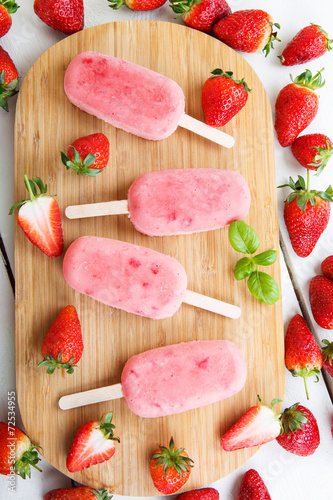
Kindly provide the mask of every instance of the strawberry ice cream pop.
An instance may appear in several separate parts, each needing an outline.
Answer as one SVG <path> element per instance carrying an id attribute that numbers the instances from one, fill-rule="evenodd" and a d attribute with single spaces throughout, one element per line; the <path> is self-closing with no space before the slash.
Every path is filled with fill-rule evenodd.
<path id="1" fill-rule="evenodd" d="M 180 86 L 174 81 L 156 72 L 133 63 L 114 57 L 90 51 L 78 54 L 70 63 L 65 73 L 64 84 L 65 92 L 70 102 L 82 110 L 107 122 L 116 127 L 146 139 L 155 140 L 160 140 L 169 136 L 180 126 L 190 130 L 228 148 L 234 145 L 234 138 L 185 114 L 185 96 Z"/>
<path id="2" fill-rule="evenodd" d="M 242 353 L 234 343 L 224 340 L 208 340 L 187 342 L 156 348 L 131 357 L 125 364 L 121 377 L 121 383 L 80 393 L 62 397 L 59 401 L 60 408 L 64 410 L 124 397 L 130 410 L 140 417 L 151 418 L 166 416 L 183 412 L 218 402 L 234 395 L 242 389 L 245 383 L 247 375 L 247 366 Z"/>
<path id="3" fill-rule="evenodd" d="M 63 275 L 66 282 L 75 290 L 112 307 L 153 319 L 162 319 L 171 317 L 179 308 L 183 302 L 232 318 L 239 318 L 241 309 L 233 305 L 208 297 L 187 290 L 187 277 L 183 266 L 174 258 L 149 249 L 121 241 L 92 236 L 84 236 L 75 240 L 67 250 L 63 262 Z"/>
<path id="4" fill-rule="evenodd" d="M 184 234 L 217 229 L 229 225 L 232 221 L 244 219 L 249 211 L 251 198 L 250 191 L 246 181 L 242 175 L 236 171 L 213 169 L 175 169 L 145 173 L 138 177 L 129 188 L 127 200 L 116 201 L 67 207 L 65 212 L 68 219 L 116 214 L 128 214 L 131 221 L 136 229 L 142 233 L 151 236 L 160 236 Z"/>

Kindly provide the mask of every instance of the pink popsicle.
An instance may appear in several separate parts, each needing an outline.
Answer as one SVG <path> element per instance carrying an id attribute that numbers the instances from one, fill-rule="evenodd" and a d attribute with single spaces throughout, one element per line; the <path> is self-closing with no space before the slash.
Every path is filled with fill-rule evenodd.
<path id="1" fill-rule="evenodd" d="M 221 401 L 234 395 L 242 389 L 246 381 L 247 373 L 246 362 L 242 353 L 234 343 L 224 340 L 210 340 L 186 342 L 153 349 L 131 357 L 125 364 L 121 378 L 121 383 L 80 393 L 62 397 L 59 401 L 60 408 L 68 409 L 124 397 L 130 410 L 140 417 L 151 418 L 166 416 L 183 412 Z"/>
<path id="2" fill-rule="evenodd" d="M 70 102 L 82 110 L 99 118 L 118 128 L 149 140 L 161 140 L 171 135 L 179 125 L 184 127 L 227 147 L 232 147 L 235 141 L 232 137 L 185 114 L 185 98 L 181 87 L 174 81 L 156 72 L 133 63 L 114 57 L 90 51 L 78 53 L 70 63 L 65 73 L 64 84 L 64 90 Z"/>

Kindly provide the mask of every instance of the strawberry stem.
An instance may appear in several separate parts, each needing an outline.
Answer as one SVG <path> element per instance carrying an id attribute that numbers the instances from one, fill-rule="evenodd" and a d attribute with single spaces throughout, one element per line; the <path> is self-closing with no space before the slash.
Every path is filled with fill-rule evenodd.
<path id="1" fill-rule="evenodd" d="M 307 384 L 307 377 L 303 377 L 304 381 L 305 390 L 306 394 L 307 400 L 309 400 L 309 396 Z"/>
<path id="2" fill-rule="evenodd" d="M 29 193 L 31 201 L 32 201 L 36 198 L 35 197 L 32 190 L 31 186 L 30 181 L 28 178 L 27 174 L 24 174 L 24 179 L 25 185 Z"/>

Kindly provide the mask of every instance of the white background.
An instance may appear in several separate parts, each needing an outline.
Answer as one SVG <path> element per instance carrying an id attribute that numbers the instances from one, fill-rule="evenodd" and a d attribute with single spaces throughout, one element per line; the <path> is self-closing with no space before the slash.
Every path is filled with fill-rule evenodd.
<path id="1" fill-rule="evenodd" d="M 241 478 L 246 470 L 253 467 L 260 473 L 269 489 L 272 500 L 301 498 L 305 500 L 333 498 L 331 483 L 333 464 L 333 441 L 330 429 L 333 413 L 331 400 L 322 376 L 318 384 L 309 379 L 310 402 L 306 401 L 302 379 L 293 378 L 287 371 L 284 407 L 299 401 L 313 411 L 320 427 L 321 443 L 314 456 L 304 458 L 298 457 L 286 452 L 275 442 L 264 445 L 254 457 L 237 471 L 212 485 L 219 490 L 221 500 L 231 500 L 236 498 Z M 280 54 L 287 43 L 301 28 L 312 22 L 321 24 L 333 39 L 333 8 L 331 0 L 299 1 L 230 0 L 229 4 L 233 11 L 242 9 L 259 8 L 268 11 L 281 26 L 279 34 L 282 43 L 275 43 L 275 48 L 266 59 L 262 54 L 242 54 L 258 74 L 269 96 L 273 114 L 276 97 L 281 88 L 290 82 L 289 74 L 296 76 L 307 68 L 314 72 L 325 67 L 326 84 L 318 93 L 320 97 L 320 110 L 306 133 L 321 132 L 333 139 L 333 52 L 303 66 L 283 67 L 276 56 Z M 327 256 L 333 254 L 333 218 L 310 257 L 303 259 L 297 257 L 291 248 L 283 219 L 283 206 L 288 190 L 280 188 L 278 195 L 281 242 L 286 262 L 293 278 L 292 284 L 283 258 L 281 259 L 282 273 L 282 294 L 285 328 L 293 315 L 302 310 L 319 342 L 323 338 L 333 339 L 333 333 L 322 329 L 314 323 L 308 303 L 308 287 L 310 279 L 316 274 L 320 274 L 320 263 Z M 17 67 L 22 79 L 40 55 L 51 46 L 67 36 L 53 30 L 40 21 L 33 11 L 33 0 L 17 0 L 21 7 L 13 17 L 13 27 L 0 41 L 0 45 L 9 52 Z M 14 217 L 6 215 L 13 202 L 13 186 L 15 97 L 9 103 L 10 113 L 0 110 L 0 153 L 1 171 L 0 230 L 12 268 L 14 269 Z M 0 340 L 0 420 L 7 421 L 8 410 L 7 392 L 15 389 L 14 299 L 3 262 L 0 266 L 0 295 L 1 299 L 0 318 L 1 327 Z M 21 500 L 42 499 L 44 494 L 52 488 L 71 486 L 71 481 L 43 460 L 41 464 L 43 473 L 32 470 L 32 478 L 25 481 L 17 477 L 15 493 L 8 491 L 7 478 L 0 475 L 0 499 L 17 498 Z M 153 19 L 181 24 L 167 3 L 159 9 L 149 12 L 137 13 L 123 7 L 117 12 L 109 8 L 107 0 L 85 0 L 85 28 L 108 22 L 131 19 Z M 296 162 L 289 148 L 282 148 L 276 140 L 276 167 L 277 185 L 285 183 L 290 176 L 306 175 L 306 171 Z M 324 189 L 333 181 L 333 159 L 319 179 L 312 176 L 312 186 Z M 22 426 L 18 407 L 16 413 L 17 425 Z M 292 287 L 296 287 L 297 297 Z"/>

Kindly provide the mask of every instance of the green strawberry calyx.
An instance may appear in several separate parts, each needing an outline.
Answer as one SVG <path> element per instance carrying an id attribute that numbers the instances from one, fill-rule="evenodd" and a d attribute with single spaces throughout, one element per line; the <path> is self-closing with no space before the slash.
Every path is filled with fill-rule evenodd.
<path id="1" fill-rule="evenodd" d="M 295 182 L 290 176 L 289 183 L 278 186 L 278 188 L 286 187 L 290 187 L 293 191 L 287 198 L 286 203 L 289 205 L 292 201 L 296 200 L 298 206 L 304 213 L 305 211 L 309 200 L 312 207 L 315 207 L 317 203 L 316 198 L 320 198 L 326 201 L 331 202 L 333 201 L 333 189 L 330 184 L 326 191 L 310 190 L 310 170 L 307 170 L 307 184 L 302 176 L 298 175 L 298 180 Z"/>
<path id="2" fill-rule="evenodd" d="M 191 10 L 194 6 L 199 4 L 202 3 L 202 0 L 170 0 L 170 5 L 173 11 L 177 14 L 176 19 L 179 18 L 185 13 Z"/>
<path id="3" fill-rule="evenodd" d="M 73 169 L 78 175 L 84 175 L 88 176 L 95 177 L 104 170 L 104 168 L 100 169 L 93 168 L 89 168 L 94 164 L 96 160 L 96 156 L 94 154 L 90 153 L 85 157 L 83 162 L 79 153 L 75 147 L 71 146 L 73 150 L 74 156 L 74 161 L 71 161 L 65 153 L 61 152 L 61 158 L 62 162 L 66 167 L 67 170 Z"/>
<path id="4" fill-rule="evenodd" d="M 269 53 L 270 53 L 271 49 L 274 49 L 274 42 L 276 41 L 280 42 L 281 41 L 277 36 L 277 31 L 273 31 L 274 27 L 275 27 L 278 29 L 280 29 L 280 24 L 276 23 L 270 23 L 271 29 L 271 33 L 267 43 L 266 44 L 262 50 L 266 58 Z"/>
<path id="5" fill-rule="evenodd" d="M 170 467 L 174 468 L 177 473 L 182 477 L 184 472 L 188 472 L 190 467 L 193 467 L 193 461 L 191 458 L 181 455 L 185 448 L 175 448 L 173 437 L 170 438 L 169 448 L 161 445 L 159 448 L 160 451 L 156 453 L 152 456 L 150 460 L 158 459 L 155 467 L 160 465 L 164 465 L 164 478 L 167 472 Z"/>
<path id="6" fill-rule="evenodd" d="M 244 89 L 246 92 L 250 92 L 251 90 L 248 86 L 243 77 L 241 80 L 236 80 L 233 75 L 233 73 L 232 71 L 228 71 L 224 72 L 223 70 L 219 68 L 215 68 L 213 71 L 211 71 L 212 76 L 210 77 L 211 79 L 217 77 L 223 76 L 223 77 L 232 79 L 235 83 L 240 85 L 244 85 Z"/>
<path id="7" fill-rule="evenodd" d="M 325 347 L 321 347 L 321 350 L 324 362 L 328 362 L 331 365 L 333 361 L 333 343 L 326 339 L 324 339 L 323 338 L 322 343 L 325 344 Z"/>
<path id="8" fill-rule="evenodd" d="M 15 471 L 22 479 L 26 479 L 26 477 L 31 477 L 31 471 L 30 467 L 33 467 L 40 472 L 42 471 L 37 465 L 40 460 L 37 449 L 42 447 L 35 445 L 31 445 L 31 447 L 14 463 Z"/>
<path id="9" fill-rule="evenodd" d="M 315 23 L 309 23 L 312 25 L 317 27 L 318 28 L 317 32 L 319 33 L 323 33 L 326 39 L 326 46 L 328 51 L 332 50 L 333 47 L 330 45 L 333 44 L 333 40 L 329 38 L 329 36 L 327 32 L 320 26 Z"/>
<path id="10" fill-rule="evenodd" d="M 112 497 L 113 496 L 108 494 L 107 490 L 99 490 L 91 489 L 90 492 L 95 495 L 96 499 L 99 500 L 111 500 Z"/>
<path id="11" fill-rule="evenodd" d="M 303 366 L 297 369 L 293 369 L 289 370 L 291 374 L 295 377 L 299 376 L 303 378 L 307 400 L 309 400 L 309 396 L 307 384 L 307 378 L 313 376 L 317 377 L 316 378 L 315 382 L 318 383 L 319 381 L 320 368 L 316 366 L 309 368 L 305 366 Z"/>
<path id="12" fill-rule="evenodd" d="M 303 430 L 303 424 L 308 423 L 308 419 L 303 411 L 296 411 L 300 403 L 296 403 L 288 408 L 284 410 L 280 417 L 281 425 L 282 427 L 281 434 L 284 432 L 289 438 L 290 434 L 298 430 L 298 429 Z"/>
<path id="13" fill-rule="evenodd" d="M 63 361 L 62 363 L 62 357 L 63 351 L 60 351 L 60 352 L 56 359 L 50 355 L 46 355 L 43 360 L 38 364 L 38 368 L 40 368 L 44 366 L 47 366 L 47 373 L 50 375 L 54 373 L 54 372 L 57 368 L 61 368 L 65 369 L 67 373 L 71 374 L 74 372 L 74 368 L 78 366 L 73 364 L 76 357 L 75 356 L 68 362 L 64 363 Z"/>
<path id="14" fill-rule="evenodd" d="M 23 205 L 28 202 L 34 201 L 40 197 L 45 196 L 50 197 L 54 197 L 57 195 L 51 195 L 47 193 L 47 184 L 44 185 L 43 181 L 38 177 L 33 177 L 32 179 L 28 179 L 27 175 L 24 173 L 24 182 L 30 196 L 30 198 L 22 201 L 13 205 L 10 209 L 9 214 L 10 216 L 14 211 L 14 210 L 18 209 Z M 38 194 L 37 187 L 40 191 Z"/>
<path id="15" fill-rule="evenodd" d="M 11 97 L 17 94 L 19 90 L 15 90 L 19 82 L 19 78 L 16 78 L 11 81 L 6 85 L 5 82 L 6 78 L 6 74 L 5 70 L 1 70 L 3 71 L 0 71 L 0 107 L 1 107 L 6 111 L 8 111 L 8 105 L 7 98 Z"/>
<path id="16" fill-rule="evenodd" d="M 327 141 L 327 136 L 325 136 L 324 139 L 326 147 L 312 146 L 312 148 L 316 150 L 316 153 L 312 160 L 312 163 L 309 163 L 308 165 L 316 167 L 316 175 L 320 175 L 320 174 L 326 166 L 333 153 L 333 147 L 330 147 Z"/>
<path id="17" fill-rule="evenodd" d="M 101 418 L 99 427 L 103 434 L 105 439 L 110 439 L 115 441 L 120 442 L 120 438 L 115 436 L 113 430 L 115 429 L 115 425 L 113 424 L 112 423 L 113 416 L 113 412 L 111 411 Z M 104 417 L 104 422 L 103 420 Z"/>
<path id="18" fill-rule="evenodd" d="M 13 14 L 14 13 L 18 10 L 19 6 L 19 5 L 16 4 L 15 0 L 0 0 L 0 6 L 1 4 L 4 8 L 5 7 L 9 14 Z"/>
<path id="19" fill-rule="evenodd" d="M 308 69 L 307 68 L 304 72 L 293 79 L 292 75 L 290 75 L 290 77 L 293 83 L 299 86 L 307 88 L 314 91 L 324 86 L 325 85 L 325 81 L 322 76 L 322 71 L 324 71 L 324 68 L 323 68 L 312 76 L 312 72 Z"/>
<path id="20" fill-rule="evenodd" d="M 109 4 L 110 3 L 109 7 L 113 8 L 114 10 L 118 10 L 120 8 L 124 5 L 129 8 L 126 3 L 125 0 L 108 0 Z"/>

